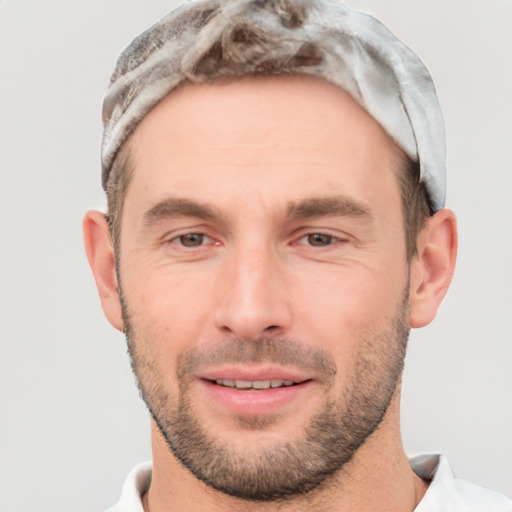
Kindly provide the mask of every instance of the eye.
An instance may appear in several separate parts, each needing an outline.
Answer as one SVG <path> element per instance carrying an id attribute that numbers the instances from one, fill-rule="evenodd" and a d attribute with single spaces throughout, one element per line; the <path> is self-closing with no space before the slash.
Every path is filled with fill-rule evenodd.
<path id="1" fill-rule="evenodd" d="M 325 247 L 330 245 L 339 240 L 334 236 L 322 233 L 313 233 L 304 236 L 303 239 L 307 244 L 313 247 Z"/>
<path id="2" fill-rule="evenodd" d="M 188 234 L 181 235 L 171 240 L 171 242 L 180 244 L 182 246 L 190 248 L 202 246 L 206 241 L 211 240 L 208 236 L 202 233 L 186 233 Z"/>

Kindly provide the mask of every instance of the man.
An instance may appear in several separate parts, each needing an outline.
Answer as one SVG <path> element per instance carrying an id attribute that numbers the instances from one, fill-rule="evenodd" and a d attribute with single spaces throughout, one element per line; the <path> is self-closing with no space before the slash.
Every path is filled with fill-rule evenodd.
<path id="1" fill-rule="evenodd" d="M 445 459 L 436 455 L 408 461 L 402 446 L 399 423 L 401 377 L 409 329 L 431 323 L 453 275 L 457 243 L 454 214 L 444 207 L 445 188 L 443 123 L 433 84 L 421 61 L 375 20 L 331 1 L 191 1 L 138 37 L 119 59 L 104 105 L 103 183 L 108 199 L 108 213 L 88 212 L 84 222 L 85 243 L 106 316 L 112 325 L 126 334 L 132 365 L 143 397 L 152 415 L 153 464 L 139 466 L 129 477 L 116 510 L 465 510 L 512 510 L 509 499 L 453 478 Z"/>

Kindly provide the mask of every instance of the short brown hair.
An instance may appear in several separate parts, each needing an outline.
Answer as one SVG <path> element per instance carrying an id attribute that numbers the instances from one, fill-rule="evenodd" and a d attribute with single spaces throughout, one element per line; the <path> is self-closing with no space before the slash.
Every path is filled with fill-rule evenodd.
<path id="1" fill-rule="evenodd" d="M 121 225 L 121 221 L 125 199 L 133 175 L 134 169 L 133 159 L 130 150 L 130 139 L 128 139 L 120 149 L 113 163 L 107 184 L 106 192 L 107 198 L 107 212 L 106 217 L 116 257 L 119 258 L 119 248 Z"/>
<path id="2" fill-rule="evenodd" d="M 420 167 L 419 162 L 415 161 L 403 154 L 399 160 L 399 164 L 395 168 L 396 175 L 400 186 L 403 218 L 404 223 L 407 261 L 411 261 L 417 254 L 417 245 L 418 237 L 425 224 L 426 220 L 434 213 L 426 186 L 424 182 L 420 180 Z"/>

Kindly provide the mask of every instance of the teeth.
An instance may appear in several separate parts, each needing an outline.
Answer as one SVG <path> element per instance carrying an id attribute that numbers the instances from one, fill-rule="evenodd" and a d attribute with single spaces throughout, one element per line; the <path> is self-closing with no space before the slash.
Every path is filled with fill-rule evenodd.
<path id="1" fill-rule="evenodd" d="M 221 385 L 228 387 L 234 387 L 235 385 L 235 381 L 224 379 L 220 379 L 216 380 L 217 385 L 218 384 Z"/>
<path id="2" fill-rule="evenodd" d="M 235 388 L 240 389 L 253 389 L 260 390 L 272 388 L 285 387 L 292 386 L 295 382 L 288 380 L 275 380 L 255 381 L 251 381 L 237 380 L 235 381 L 227 379 L 216 379 L 216 384 L 227 387 Z"/>
<path id="3" fill-rule="evenodd" d="M 236 380 L 235 383 L 235 387 L 241 389 L 248 389 L 252 387 L 252 382 L 248 381 Z"/>
<path id="4" fill-rule="evenodd" d="M 269 389 L 271 386 L 271 382 L 269 381 L 256 381 L 251 383 L 253 388 L 256 389 Z"/>

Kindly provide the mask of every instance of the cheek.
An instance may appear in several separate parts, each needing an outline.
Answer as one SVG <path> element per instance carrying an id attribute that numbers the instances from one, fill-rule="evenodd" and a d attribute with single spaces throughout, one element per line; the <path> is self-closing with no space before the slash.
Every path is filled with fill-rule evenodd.
<path id="1" fill-rule="evenodd" d="M 152 269 L 151 272 L 133 273 L 133 279 L 123 278 L 123 290 L 131 318 L 132 323 L 136 330 L 137 339 L 138 343 L 147 343 L 152 353 L 163 359 L 169 364 L 174 365 L 178 356 L 185 350 L 190 347 L 191 340 L 201 340 L 204 336 L 203 332 L 208 320 L 208 311 L 210 311 L 208 283 L 198 275 L 191 273 L 165 271 Z"/>
<path id="2" fill-rule="evenodd" d="M 381 269 L 365 267 L 355 267 L 331 270 L 327 275 L 303 280 L 301 288 L 297 290 L 296 296 L 301 298 L 297 301 L 297 309 L 295 317 L 298 321 L 298 333 L 309 334 L 305 340 L 315 343 L 323 343 L 326 349 L 332 352 L 338 360 L 344 361 L 353 359 L 361 342 L 373 334 L 389 329 L 390 324 L 402 302 L 404 288 L 407 282 L 406 271 L 398 272 L 395 264 L 394 269 L 390 268 L 384 273 Z"/>

